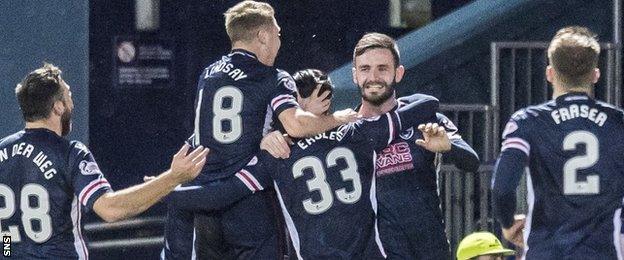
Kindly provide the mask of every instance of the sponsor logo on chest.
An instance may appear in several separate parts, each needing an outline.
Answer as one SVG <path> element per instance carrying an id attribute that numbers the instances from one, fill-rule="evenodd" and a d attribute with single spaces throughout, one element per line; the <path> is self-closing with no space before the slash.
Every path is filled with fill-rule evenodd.
<path id="1" fill-rule="evenodd" d="M 413 158 L 411 154 L 411 150 L 407 142 L 401 142 L 397 143 L 391 144 L 378 154 L 376 164 L 376 172 L 377 176 L 382 176 L 396 173 L 408 170 L 414 169 Z"/>

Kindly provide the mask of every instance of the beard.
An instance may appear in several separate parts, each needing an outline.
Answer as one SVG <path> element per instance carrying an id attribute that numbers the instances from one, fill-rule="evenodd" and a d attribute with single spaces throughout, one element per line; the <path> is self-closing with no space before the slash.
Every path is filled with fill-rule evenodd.
<path id="1" fill-rule="evenodd" d="M 61 116 L 61 136 L 65 137 L 66 136 L 70 133 L 72 125 L 71 120 L 72 112 L 68 110 L 66 110 Z"/>
<path id="2" fill-rule="evenodd" d="M 385 82 L 381 81 L 373 81 L 365 82 L 361 88 L 360 86 L 361 94 L 362 98 L 366 101 L 370 103 L 375 106 L 379 106 L 381 105 L 393 96 L 394 92 L 394 87 L 395 81 L 393 78 L 393 82 L 389 84 Z M 374 94 L 367 94 L 365 90 L 375 85 L 383 86 L 382 87 L 383 92 Z"/>

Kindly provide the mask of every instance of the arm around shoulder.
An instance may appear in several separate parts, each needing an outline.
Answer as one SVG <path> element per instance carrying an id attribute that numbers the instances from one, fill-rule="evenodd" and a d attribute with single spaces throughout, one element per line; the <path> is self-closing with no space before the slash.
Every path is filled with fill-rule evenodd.
<path id="1" fill-rule="evenodd" d="M 287 132 L 291 137 L 300 138 L 306 137 L 322 133 L 338 126 L 342 124 L 356 121 L 358 117 L 356 112 L 350 109 L 338 111 L 331 115 L 325 115 L 317 116 L 309 112 L 307 112 L 299 108 L 294 107 L 285 110 L 280 113 L 278 117 Z"/>

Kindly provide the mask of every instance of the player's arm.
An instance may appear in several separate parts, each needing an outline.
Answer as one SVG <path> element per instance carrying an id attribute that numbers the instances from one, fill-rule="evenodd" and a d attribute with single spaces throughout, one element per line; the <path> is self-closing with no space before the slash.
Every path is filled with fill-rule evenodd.
<path id="1" fill-rule="evenodd" d="M 458 138 L 459 139 L 451 139 L 451 150 L 443 154 L 445 161 L 452 163 L 461 170 L 468 172 L 477 172 L 479 167 L 480 161 L 479 157 L 472 147 L 462 139 Z"/>
<path id="2" fill-rule="evenodd" d="M 274 158 L 285 159 L 289 158 L 290 154 L 290 145 L 292 145 L 292 140 L 288 136 L 281 133 L 281 132 L 277 130 L 271 132 L 264 136 L 261 142 L 260 147 L 261 150 L 264 150 L 271 154 Z"/>
<path id="3" fill-rule="evenodd" d="M 151 181 L 114 192 L 106 192 L 96 199 L 92 209 L 104 220 L 108 222 L 113 222 L 137 215 L 146 210 L 157 202 L 174 189 L 178 185 L 194 179 L 200 172 L 206 160 L 208 150 L 201 146 L 188 154 L 189 147 L 186 143 L 173 157 L 170 169 L 161 174 Z"/>
<path id="4" fill-rule="evenodd" d="M 524 219 L 515 219 L 516 201 L 516 190 L 524 170 L 528 156 L 521 151 L 516 149 L 506 149 L 501 154 L 496 164 L 493 177 L 492 188 L 493 209 L 494 215 L 502 227 L 502 231 L 504 238 L 517 246 L 523 247 L 523 235 Z"/>
<path id="5" fill-rule="evenodd" d="M 324 115 L 318 116 L 310 112 L 301 109 L 296 100 L 295 83 L 291 76 L 284 72 L 280 72 L 276 90 L 270 103 L 271 108 L 279 120 L 289 136 L 297 138 L 301 138 L 315 135 L 326 131 L 346 123 L 355 122 L 358 117 L 356 112 L 350 109 L 337 111 L 331 115 Z M 310 104 L 306 107 L 325 107 L 328 102 L 318 98 L 310 101 L 321 103 L 316 105 Z"/>
<path id="6" fill-rule="evenodd" d="M 512 226 L 516 207 L 516 190 L 522 176 L 528 157 L 521 151 L 513 148 L 502 151 L 496 163 L 493 178 L 492 186 L 493 208 L 494 214 L 499 222 L 500 222 L 503 228 L 508 228 Z"/>
<path id="7" fill-rule="evenodd" d="M 356 112 L 351 109 L 348 109 L 337 111 L 330 115 L 325 115 L 317 116 L 310 112 L 305 111 L 297 107 L 292 107 L 281 112 L 278 117 L 288 135 L 297 138 L 301 138 L 315 135 L 329 130 L 343 124 L 356 121 L 358 117 Z"/>
<path id="8" fill-rule="evenodd" d="M 529 136 L 527 132 L 518 121 L 524 113 L 520 112 L 508 122 L 503 135 L 503 141 L 500 154 L 494 169 L 492 185 L 492 189 L 493 209 L 494 215 L 501 225 L 506 239 L 517 245 L 522 243 L 521 235 L 522 229 L 518 227 L 524 224 L 513 221 L 516 208 L 516 190 L 523 174 L 524 170 L 528 163 L 530 151 L 530 145 L 527 137 Z"/>
<path id="9" fill-rule="evenodd" d="M 178 186 L 168 195 L 164 199 L 170 206 L 189 211 L 211 211 L 221 209 L 229 206 L 242 199 L 271 185 L 271 179 L 266 169 L 267 165 L 271 165 L 270 158 L 264 155 L 259 158 L 258 164 L 247 166 L 243 169 L 231 177 L 213 181 L 200 183 L 196 181 L 183 186 Z"/>

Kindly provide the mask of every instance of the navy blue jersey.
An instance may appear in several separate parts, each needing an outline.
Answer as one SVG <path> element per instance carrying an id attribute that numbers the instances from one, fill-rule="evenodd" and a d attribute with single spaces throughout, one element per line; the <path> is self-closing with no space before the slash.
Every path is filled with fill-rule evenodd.
<path id="1" fill-rule="evenodd" d="M 268 130 L 271 122 L 284 110 L 298 106 L 293 95 L 295 84 L 289 73 L 264 65 L 259 62 L 254 54 L 243 50 L 233 50 L 230 54 L 225 56 L 205 69 L 199 78 L 196 106 L 194 141 L 194 145 L 203 145 L 211 149 L 211 155 L 207 160 L 199 179 L 212 180 L 230 176 L 244 167 L 259 150 L 259 146 L 264 130 Z"/>
<path id="2" fill-rule="evenodd" d="M 398 110 L 394 110 L 378 117 L 344 125 L 311 138 L 296 140 L 289 158 L 285 160 L 262 158 L 258 161 L 266 166 L 260 167 L 271 173 L 292 242 L 298 258 L 313 259 L 323 258 L 338 259 L 365 259 L 372 256 L 365 253 L 370 241 L 375 240 L 379 249 L 377 254 L 384 254 L 376 229 L 375 215 L 377 207 L 375 181 L 375 152 L 383 149 L 395 138 L 402 129 L 421 123 L 432 117 L 437 109 L 437 101 L 431 97 L 426 98 L 413 98 L 421 104 L 414 103 Z"/>
<path id="3" fill-rule="evenodd" d="M 423 138 L 422 133 L 414 128 L 409 128 L 401 133 L 392 143 L 378 154 L 376 163 L 377 167 L 377 195 L 379 206 L 378 212 L 380 237 L 389 258 L 408 259 L 451 259 L 449 245 L 446 237 L 437 186 L 439 161 L 435 153 L 429 151 L 416 144 L 415 140 Z M 476 153 L 457 133 L 457 127 L 444 115 L 438 113 L 430 119 L 445 128 L 452 145 L 451 151 L 444 153 L 444 161 L 448 163 L 455 163 L 461 169 L 467 171 L 475 171 L 479 165 L 479 160 Z"/>
<path id="4" fill-rule="evenodd" d="M 80 142 L 67 140 L 46 129 L 26 129 L 0 140 L 0 196 L 3 202 L 0 212 L 0 220 L 2 235 L 12 236 L 12 257 L 27 258 L 84 259 L 89 257 L 81 231 L 81 215 L 91 210 L 96 199 L 112 189 L 100 171 L 98 166 L 89 150 Z"/>
<path id="5" fill-rule="evenodd" d="M 523 109 L 515 113 L 509 121 L 504 131 L 501 152 L 496 168 L 493 185 L 494 211 L 503 227 L 511 227 L 515 206 L 515 188 L 525 167 L 530 168 L 527 180 L 528 194 L 528 210 L 525 228 L 525 255 L 531 259 L 621 259 L 620 240 L 620 215 L 624 193 L 624 123 L 622 110 L 602 102 L 596 101 L 582 93 L 569 93 L 544 104 Z"/>

